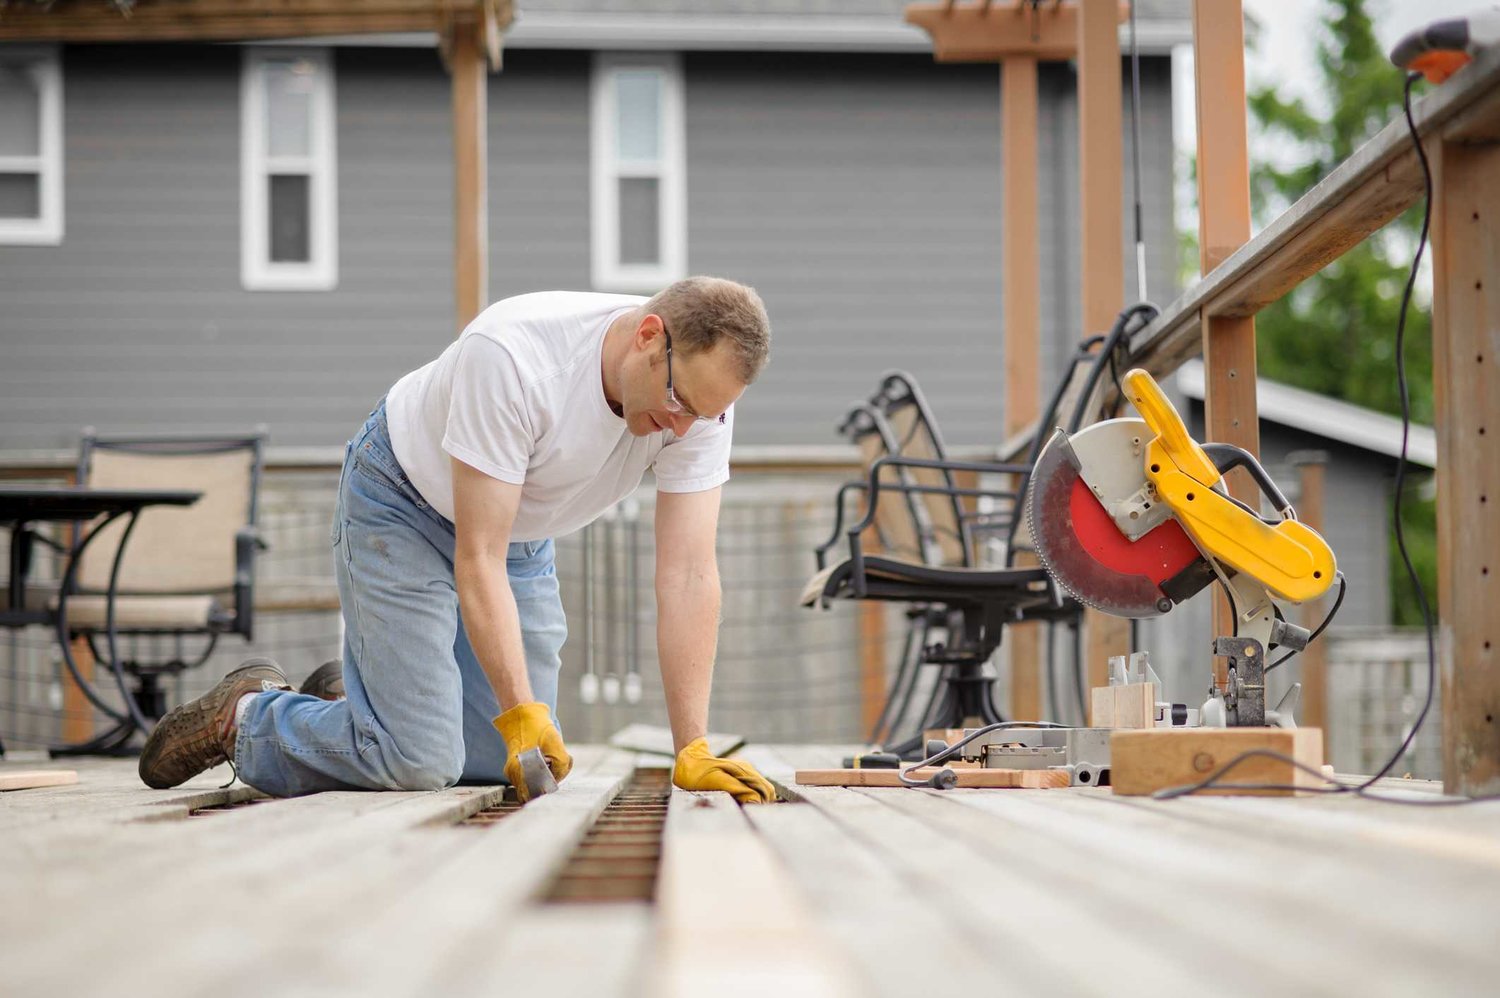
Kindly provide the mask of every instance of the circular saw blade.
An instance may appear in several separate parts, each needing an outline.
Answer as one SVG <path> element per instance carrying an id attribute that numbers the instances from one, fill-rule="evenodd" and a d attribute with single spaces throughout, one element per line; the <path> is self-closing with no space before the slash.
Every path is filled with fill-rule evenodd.
<path id="1" fill-rule="evenodd" d="M 1028 524 L 1039 560 L 1058 585 L 1080 602 L 1112 615 L 1138 619 L 1160 616 L 1173 606 L 1158 584 L 1183 569 L 1199 556 L 1195 545 L 1175 520 L 1166 521 L 1133 543 L 1120 533 L 1101 501 L 1083 479 L 1080 462 L 1067 434 L 1059 429 L 1039 457 L 1031 476 L 1027 507 Z M 1080 433 L 1109 432 L 1103 423 Z"/>

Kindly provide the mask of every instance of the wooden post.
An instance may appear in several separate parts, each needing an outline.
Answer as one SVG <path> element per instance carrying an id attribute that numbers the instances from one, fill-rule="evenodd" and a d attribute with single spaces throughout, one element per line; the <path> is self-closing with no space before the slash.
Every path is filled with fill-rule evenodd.
<path id="1" fill-rule="evenodd" d="M 459 332 L 488 304 L 487 277 L 487 57 L 484 21 L 471 18 L 455 18 L 449 29 L 447 52 L 452 82 L 452 105 L 454 148 L 455 218 L 455 316 Z"/>
<path id="2" fill-rule="evenodd" d="M 1004 303 L 1003 312 L 1005 370 L 1004 417 L 1006 440 L 1021 432 L 1040 411 L 1040 281 L 1037 194 L 1037 63 L 1034 58 L 1010 57 L 1001 63 Z M 1043 720 L 1040 674 L 1040 624 L 1011 624 L 1006 635 L 1011 672 L 1010 718 L 1016 720 Z M 1034 565 L 1037 559 L 1026 553 L 1017 557 L 1017 565 Z"/>
<path id="3" fill-rule="evenodd" d="M 1124 286 L 1123 227 L 1123 169 L 1121 64 L 1117 30 L 1119 19 L 1117 0 L 1080 0 L 1078 47 L 1078 90 L 1080 143 L 1082 332 L 1086 336 L 1107 331 L 1123 305 Z M 1091 610 L 1085 615 L 1087 672 L 1091 688 L 1108 684 L 1108 656 L 1129 653 L 1129 621 Z"/>
<path id="4" fill-rule="evenodd" d="M 1246 110 L 1243 15 L 1240 0 L 1193 0 L 1201 267 L 1205 276 L 1251 237 Z M 1206 439 L 1235 445 L 1259 456 L 1254 317 L 1211 317 L 1204 313 L 1201 318 L 1205 374 Z M 1246 473 L 1239 469 L 1227 476 L 1231 494 L 1245 502 L 1255 501 L 1256 489 Z M 1214 635 L 1234 633 L 1227 602 L 1220 593 L 1215 600 Z M 1215 681 L 1221 686 L 1227 681 L 1227 664 L 1220 658 L 1214 662 Z"/>
<path id="5" fill-rule="evenodd" d="M 1439 648 L 1441 684 L 1444 789 L 1452 794 L 1478 795 L 1500 793 L 1500 632 L 1494 609 L 1500 602 L 1500 463 L 1495 460 L 1500 429 L 1500 392 L 1496 392 L 1496 369 L 1500 362 L 1500 135 L 1493 130 L 1480 142 L 1441 141 L 1429 147 L 1434 174 L 1433 235 L 1434 239 L 1433 344 L 1437 444 L 1437 507 Z"/>
<path id="6" fill-rule="evenodd" d="M 1301 706 L 1297 719 L 1300 726 L 1324 729 L 1324 749 L 1328 745 L 1327 705 L 1327 648 L 1325 636 L 1313 642 L 1294 659 L 1292 665 L 1299 669 L 1302 686 Z M 1300 495 L 1295 505 L 1300 521 L 1320 534 L 1324 531 L 1325 488 L 1325 470 L 1329 459 L 1326 451 L 1298 451 L 1288 455 L 1288 460 L 1300 470 Z M 1300 624 L 1310 629 L 1316 628 L 1322 621 L 1328 605 L 1326 597 L 1303 604 Z"/>
<path id="7" fill-rule="evenodd" d="M 63 744 L 77 744 L 90 741 L 95 735 L 94 707 L 64 665 L 62 679 L 63 704 L 60 736 Z M 79 673 L 85 682 L 93 682 L 95 662 L 89 643 L 85 638 L 79 637 L 71 641 L 71 648 Z"/>

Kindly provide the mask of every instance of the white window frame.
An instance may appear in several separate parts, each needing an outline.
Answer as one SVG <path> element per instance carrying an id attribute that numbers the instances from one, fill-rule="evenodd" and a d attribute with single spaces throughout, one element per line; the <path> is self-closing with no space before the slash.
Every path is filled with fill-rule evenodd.
<path id="1" fill-rule="evenodd" d="M 275 48 L 257 46 L 244 48 L 241 87 L 241 282 L 246 290 L 314 291 L 335 289 L 338 281 L 337 209 L 337 171 L 334 75 L 330 49 L 309 47 Z M 310 150 L 308 156 L 269 156 L 265 122 L 265 67 L 270 61 L 292 58 L 309 61 L 315 68 L 311 107 Z M 267 177 L 274 173 L 303 174 L 309 176 L 309 262 L 271 262 Z"/>
<path id="2" fill-rule="evenodd" d="M 639 54 L 597 53 L 593 63 L 591 103 L 591 275 L 594 288 L 606 291 L 652 293 L 686 275 L 686 176 L 683 73 L 681 57 L 674 53 Z M 616 77 L 622 70 L 658 71 L 661 81 L 660 123 L 662 128 L 660 154 L 655 161 L 621 160 L 618 155 Z M 658 179 L 658 227 L 661 258 L 657 265 L 622 264 L 619 259 L 619 216 L 618 179 L 632 176 Z"/>
<path id="3" fill-rule="evenodd" d="M 22 63 L 30 69 L 37 83 L 40 102 L 39 154 L 35 156 L 0 156 L 0 172 L 17 173 L 35 173 L 39 179 L 39 217 L 35 219 L 0 218 L 0 245 L 58 245 L 62 243 L 64 231 L 63 162 L 63 83 L 59 51 L 50 47 L 5 49 L 0 55 L 8 63 Z"/>

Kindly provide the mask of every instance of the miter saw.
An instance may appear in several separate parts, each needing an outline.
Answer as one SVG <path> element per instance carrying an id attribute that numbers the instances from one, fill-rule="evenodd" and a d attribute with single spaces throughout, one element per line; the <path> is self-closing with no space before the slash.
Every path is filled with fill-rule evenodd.
<path id="1" fill-rule="evenodd" d="M 1307 645 L 1310 631 L 1283 619 L 1276 600 L 1298 603 L 1320 597 L 1335 582 L 1336 564 L 1332 550 L 1319 534 L 1296 519 L 1295 510 L 1252 455 L 1233 445 L 1195 443 L 1170 400 L 1147 372 L 1135 368 L 1125 375 L 1121 390 L 1141 416 L 1105 420 L 1072 434 L 1058 429 L 1037 459 L 1028 492 L 1029 528 L 1039 558 L 1059 586 L 1081 602 L 1113 615 L 1137 619 L 1161 616 L 1217 579 L 1228 594 L 1234 617 L 1234 633 L 1214 640 L 1214 655 L 1229 659 L 1227 684 L 1214 681 L 1199 715 L 1205 726 L 1292 726 L 1297 687 L 1272 711 L 1265 709 L 1265 655 L 1274 645 L 1296 652 Z M 1236 466 L 1246 469 L 1276 513 L 1268 519 L 1228 494 L 1222 475 Z"/>

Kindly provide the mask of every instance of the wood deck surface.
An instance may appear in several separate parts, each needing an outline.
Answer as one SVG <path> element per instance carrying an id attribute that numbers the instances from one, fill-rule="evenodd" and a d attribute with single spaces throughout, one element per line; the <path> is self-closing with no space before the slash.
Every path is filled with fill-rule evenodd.
<path id="1" fill-rule="evenodd" d="M 327 793 L 189 815 L 193 809 L 259 797 L 241 784 L 222 790 L 227 766 L 167 792 L 142 787 L 130 759 L 0 763 L 5 769 L 77 768 L 78 785 L 0 793 L 0 995 L 372 995 L 683 996 L 853 996 L 1145 994 L 1494 995 L 1500 963 L 1500 802 L 1433 809 L 1346 798 L 1116 798 L 1106 790 L 932 790 L 790 787 L 798 802 L 742 809 L 723 795 L 672 794 L 655 902 L 545 904 L 537 898 L 640 759 L 615 750 L 583 746 L 562 790 L 484 827 L 457 822 L 500 799 L 500 787 L 460 787 L 434 793 Z M 745 751 L 771 778 L 790 784 L 793 769 L 834 766 L 843 748 L 779 746 Z M 1433 784 L 1387 781 L 1388 793 L 1436 800 Z"/>

